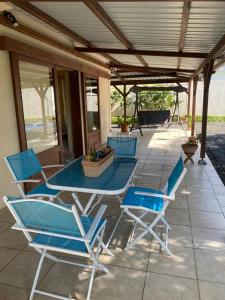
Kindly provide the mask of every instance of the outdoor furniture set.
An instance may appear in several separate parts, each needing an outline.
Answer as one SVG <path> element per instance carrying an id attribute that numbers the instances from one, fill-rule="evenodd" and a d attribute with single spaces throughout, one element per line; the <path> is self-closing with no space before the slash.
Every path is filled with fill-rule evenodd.
<path id="1" fill-rule="evenodd" d="M 88 177 L 84 175 L 82 164 L 82 158 L 77 159 L 48 179 L 46 177 L 36 155 L 31 149 L 5 158 L 6 162 L 21 193 L 21 197 L 4 196 L 4 201 L 15 219 L 16 223 L 11 228 L 22 231 L 27 239 L 30 246 L 41 254 L 29 299 L 32 300 L 35 293 L 61 299 L 72 299 L 37 289 L 39 275 L 45 258 L 58 262 L 70 264 L 92 269 L 86 299 L 90 299 L 94 276 L 98 269 L 108 274 L 109 270 L 99 261 L 99 255 L 103 249 L 110 257 L 115 255 L 107 248 L 123 214 L 126 213 L 134 222 L 133 233 L 138 226 L 144 230 L 137 237 L 129 242 L 125 249 L 132 247 L 147 234 L 152 234 L 166 253 L 170 255 L 171 253 L 167 246 L 168 231 L 171 229 L 164 216 L 166 209 L 171 201 L 175 200 L 175 193 L 186 172 L 181 156 L 171 173 L 163 191 L 147 188 L 133 186 L 133 177 L 139 160 L 135 159 L 137 139 L 129 137 L 109 138 L 106 144 L 113 148 L 115 152 L 113 161 L 99 177 Z M 103 217 L 107 205 L 101 205 L 95 217 L 89 215 L 105 195 L 117 196 L 121 202 L 122 213 L 106 245 L 103 241 L 104 232 L 107 220 Z M 21 186 L 22 182 L 35 182 L 28 178 L 40 172 L 46 181 L 28 193 L 24 192 Z M 53 255 L 52 252 L 65 253 L 88 258 L 92 261 L 92 265 L 79 263 L 59 258 Z M 72 193 L 74 204 L 64 204 L 58 195 L 62 191 L 68 191 Z M 154 227 L 160 220 L 165 227 L 166 235 L 165 241 L 154 232 Z M 88 193 L 90 197 L 85 206 L 77 194 Z M 148 214 L 156 215 L 152 223 L 146 223 L 143 219 Z M 126 191 L 126 195 L 121 201 L 120 195 Z M 50 201 L 43 200 L 42 197 L 48 197 Z M 52 201 L 57 199 L 59 203 Z"/>

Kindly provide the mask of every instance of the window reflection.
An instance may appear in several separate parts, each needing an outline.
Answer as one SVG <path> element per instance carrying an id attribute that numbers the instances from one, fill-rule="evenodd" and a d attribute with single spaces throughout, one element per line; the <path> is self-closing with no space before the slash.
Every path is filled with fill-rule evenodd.
<path id="1" fill-rule="evenodd" d="M 22 94 L 22 98 L 27 144 L 28 148 L 33 148 L 36 153 L 49 149 L 58 144 L 56 121 L 55 100 L 51 67 L 20 61 L 19 62 L 19 71 Z"/>
<path id="2" fill-rule="evenodd" d="M 99 113 L 98 93 L 98 80 L 93 78 L 85 77 L 85 86 L 87 109 L 87 119 L 88 131 L 94 131 L 100 128 Z"/>

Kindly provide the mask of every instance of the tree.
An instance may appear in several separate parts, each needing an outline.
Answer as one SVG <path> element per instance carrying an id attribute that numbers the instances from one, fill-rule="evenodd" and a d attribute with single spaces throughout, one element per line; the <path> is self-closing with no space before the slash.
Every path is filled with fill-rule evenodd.
<path id="1" fill-rule="evenodd" d="M 169 91 L 155 91 L 147 90 L 139 93 L 139 106 L 141 109 L 150 110 L 162 110 L 171 109 L 173 106 L 175 102 L 175 99 L 174 94 Z"/>

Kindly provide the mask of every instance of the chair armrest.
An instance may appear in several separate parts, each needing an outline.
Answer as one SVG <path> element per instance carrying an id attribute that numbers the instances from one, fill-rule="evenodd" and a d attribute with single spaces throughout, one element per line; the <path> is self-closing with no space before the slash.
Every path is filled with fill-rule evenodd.
<path id="1" fill-rule="evenodd" d="M 99 224 L 99 223 L 101 220 L 107 208 L 107 205 L 101 205 L 101 206 L 97 214 L 94 219 L 93 223 L 92 223 L 88 232 L 86 236 L 87 239 L 90 240 L 91 240 Z"/>
<path id="2" fill-rule="evenodd" d="M 50 165 L 42 166 L 42 169 L 50 168 L 63 167 L 65 166 L 62 164 L 58 164 L 56 165 Z"/>
<path id="3" fill-rule="evenodd" d="M 175 200 L 174 197 L 162 194 L 151 193 L 145 192 L 140 192 L 138 191 L 133 194 L 147 196 L 151 197 L 155 197 L 160 198 L 167 200 Z"/>
<path id="4" fill-rule="evenodd" d="M 12 181 L 12 183 L 37 183 L 42 181 L 39 179 L 28 179 L 26 180 L 20 180 Z"/>

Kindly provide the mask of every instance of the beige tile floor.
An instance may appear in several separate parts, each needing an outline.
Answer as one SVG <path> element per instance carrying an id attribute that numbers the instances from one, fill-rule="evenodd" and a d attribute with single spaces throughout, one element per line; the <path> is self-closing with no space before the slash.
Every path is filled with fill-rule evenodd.
<path id="1" fill-rule="evenodd" d="M 110 273 L 106 275 L 98 272 L 93 287 L 92 300 L 115 300 L 119 299 L 130 300 L 225 300 L 225 188 L 213 167 L 208 159 L 206 167 L 197 165 L 198 155 L 195 155 L 195 165 L 187 164 L 188 172 L 176 195 L 176 202 L 172 203 L 167 211 L 166 216 L 172 228 L 168 244 L 172 252 L 170 257 L 160 251 L 157 242 L 148 236 L 139 243 L 137 247 L 126 252 L 122 250 L 127 240 L 132 225 L 127 218 L 123 218 L 110 246 L 115 255 L 113 258 L 102 254 L 101 261 L 108 266 Z M 11 230 L 12 218 L 7 210 L 3 208 L 0 212 L 0 300 L 24 300 L 28 298 L 38 259 L 38 255 L 28 247 L 22 234 Z M 173 126 L 169 130 L 165 128 L 149 129 L 144 130 L 144 137 L 140 137 L 138 132 L 133 134 L 138 136 L 138 157 L 140 161 L 135 181 L 136 185 L 148 186 L 159 188 L 164 184 L 168 175 L 181 152 L 180 144 L 185 140 L 184 132 L 179 128 Z M 56 264 L 46 261 L 39 284 L 41 288 L 64 295 L 85 299 L 85 291 L 87 287 L 89 276 L 89 272 L 68 265 Z M 105 234 L 108 235 L 119 213 L 119 205 L 116 199 L 105 198 L 104 202 L 109 205 L 105 216 L 108 220 L 108 227 Z M 36 295 L 35 299 L 49 299 L 51 298 Z M 150 175 L 140 176 L 141 173 Z"/>

